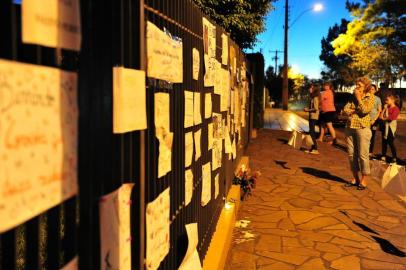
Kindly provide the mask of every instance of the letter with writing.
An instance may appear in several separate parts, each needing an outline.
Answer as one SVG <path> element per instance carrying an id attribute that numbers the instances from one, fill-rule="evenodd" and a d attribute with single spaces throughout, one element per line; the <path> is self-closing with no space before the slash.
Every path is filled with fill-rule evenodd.
<path id="1" fill-rule="evenodd" d="M 195 48 L 194 47 L 192 51 L 193 63 L 193 78 L 194 80 L 198 80 L 199 79 L 200 63 L 200 55 L 199 51 Z"/>
<path id="2" fill-rule="evenodd" d="M 184 106 L 185 111 L 184 118 L 184 126 L 185 128 L 192 127 L 194 124 L 194 93 L 190 91 L 184 91 L 184 100 L 185 108 Z"/>
<path id="3" fill-rule="evenodd" d="M 201 156 L 201 129 L 200 129 L 194 133 L 194 137 L 195 153 L 195 161 L 197 161 Z"/>
<path id="4" fill-rule="evenodd" d="M 169 35 L 150 22 L 147 22 L 147 29 L 146 33 L 147 43 L 147 76 L 151 78 L 159 79 L 174 83 L 183 83 L 183 45 L 181 40 L 173 38 Z"/>
<path id="5" fill-rule="evenodd" d="M 207 119 L 212 117 L 212 97 L 211 93 L 206 93 L 205 96 L 205 118 Z"/>
<path id="6" fill-rule="evenodd" d="M 207 164 L 203 165 L 202 170 L 202 186 L 201 205 L 204 206 L 208 204 L 208 203 L 211 199 L 211 164 L 209 161 Z"/>
<path id="7" fill-rule="evenodd" d="M 198 92 L 194 92 L 194 125 L 198 125 L 202 123 L 201 108 L 201 94 Z"/>
<path id="8" fill-rule="evenodd" d="M 22 3 L 22 39 L 23 43 L 43 45 L 44 46 L 79 51 L 81 46 L 81 33 L 79 0 L 24 0 Z"/>
<path id="9" fill-rule="evenodd" d="M 190 132 L 185 134 L 185 166 L 186 168 L 190 166 L 192 164 L 193 152 L 194 147 L 193 140 L 193 132 Z"/>
<path id="10" fill-rule="evenodd" d="M 13 61 L 0 60 L 0 233 L 20 224 L 71 197 L 77 194 L 77 152 L 78 140 L 77 74 L 43 66 L 18 63 Z"/>
<path id="11" fill-rule="evenodd" d="M 222 34 L 221 39 L 222 37 L 222 64 L 224 65 L 228 65 L 228 53 L 229 49 L 228 44 L 228 36 L 226 34 Z"/>
<path id="12" fill-rule="evenodd" d="M 100 231 L 101 253 L 100 261 L 101 265 L 101 269 L 114 269 L 131 270 L 131 225 L 130 220 L 131 198 L 131 194 L 134 184 L 123 184 L 119 189 L 109 194 L 102 197 L 99 202 L 100 220 Z"/>
<path id="13" fill-rule="evenodd" d="M 153 201 L 148 204 L 146 210 L 146 264 L 147 270 L 154 270 L 158 269 L 161 263 L 168 254 L 170 246 L 170 189 L 169 187 L 164 191 Z"/>
<path id="14" fill-rule="evenodd" d="M 123 133 L 136 130 L 142 130 L 147 128 L 146 101 L 145 72 L 137 70 L 120 67 L 113 67 L 113 133 Z"/>
<path id="15" fill-rule="evenodd" d="M 169 172 L 171 171 L 172 159 L 172 152 L 173 132 L 170 132 L 170 101 L 168 93 L 155 93 L 155 110 L 154 108 L 155 116 L 155 126 L 156 136 L 159 141 L 159 147 L 158 170 L 158 178 L 165 176 Z"/>
<path id="16" fill-rule="evenodd" d="M 193 173 L 191 169 L 189 169 L 185 171 L 185 206 L 189 205 L 192 199 L 193 195 Z"/>

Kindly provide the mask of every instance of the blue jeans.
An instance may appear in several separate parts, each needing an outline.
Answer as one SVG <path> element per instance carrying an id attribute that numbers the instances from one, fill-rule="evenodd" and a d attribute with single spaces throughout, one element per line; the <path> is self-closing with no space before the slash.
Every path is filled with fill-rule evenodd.
<path id="1" fill-rule="evenodd" d="M 364 175 L 370 175 L 369 152 L 370 143 L 372 135 L 371 129 L 369 128 L 356 129 L 346 128 L 346 134 L 347 148 L 350 165 L 351 169 L 355 173 L 361 172 Z"/>

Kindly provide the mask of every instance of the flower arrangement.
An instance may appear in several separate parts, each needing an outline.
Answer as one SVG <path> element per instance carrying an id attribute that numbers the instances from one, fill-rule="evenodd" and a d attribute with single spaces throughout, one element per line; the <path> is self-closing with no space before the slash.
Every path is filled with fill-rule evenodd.
<path id="1" fill-rule="evenodd" d="M 252 189 L 255 189 L 258 177 L 261 175 L 259 171 L 257 171 L 253 173 L 250 172 L 250 170 L 246 169 L 245 165 L 242 165 L 240 169 L 235 176 L 233 180 L 233 185 L 240 185 L 241 193 L 241 201 L 245 200 L 248 196 L 252 195 Z"/>

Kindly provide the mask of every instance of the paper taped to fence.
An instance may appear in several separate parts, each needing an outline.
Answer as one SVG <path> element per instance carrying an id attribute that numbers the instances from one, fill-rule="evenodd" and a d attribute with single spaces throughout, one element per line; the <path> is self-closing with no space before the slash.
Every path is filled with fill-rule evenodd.
<path id="1" fill-rule="evenodd" d="M 211 93 L 206 93 L 205 96 L 205 119 L 207 119 L 211 117 L 212 117 L 212 97 Z"/>
<path id="2" fill-rule="evenodd" d="M 193 132 L 190 132 L 185 134 L 185 165 L 186 169 L 188 167 L 192 164 L 193 152 L 194 148 L 193 137 Z"/>
<path id="3" fill-rule="evenodd" d="M 190 91 L 184 91 L 184 101 L 185 107 L 184 122 L 184 126 L 185 128 L 192 127 L 194 123 L 194 93 Z"/>
<path id="4" fill-rule="evenodd" d="M 142 130 L 147 128 L 146 103 L 146 96 L 145 73 L 144 71 L 137 70 L 120 67 L 113 67 L 113 133 L 123 133 L 138 130 Z"/>
<path id="5" fill-rule="evenodd" d="M 101 269 L 110 269 L 131 270 L 131 224 L 130 220 L 131 200 L 131 194 L 134 184 L 123 184 L 119 189 L 105 196 L 101 197 L 99 204 L 100 220 L 100 241 L 101 255 L 100 257 Z"/>
<path id="6" fill-rule="evenodd" d="M 44 46 L 79 51 L 81 46 L 81 33 L 79 0 L 24 0 L 22 3 L 22 39 L 23 43 L 43 45 Z"/>
<path id="7" fill-rule="evenodd" d="M 208 203 L 211 199 L 211 164 L 210 162 L 202 166 L 202 186 L 201 205 L 204 206 L 208 204 Z"/>
<path id="8" fill-rule="evenodd" d="M 214 86 L 216 73 L 216 61 L 217 63 L 216 56 L 216 27 L 212 24 L 206 18 L 202 18 L 203 30 L 203 34 L 204 56 L 205 71 L 204 80 L 204 86 L 207 87 Z"/>
<path id="9" fill-rule="evenodd" d="M 194 80 L 198 80 L 199 79 L 200 65 L 200 54 L 198 50 L 199 49 L 193 48 L 192 52 L 193 68 L 193 78 Z"/>
<path id="10" fill-rule="evenodd" d="M 189 169 L 185 171 L 185 206 L 189 205 L 192 199 L 193 195 L 193 173 L 191 169 Z"/>
<path id="11" fill-rule="evenodd" d="M 211 150 L 213 146 L 213 123 L 209 123 L 208 126 L 208 150 Z"/>
<path id="12" fill-rule="evenodd" d="M 221 167 L 222 165 L 222 154 L 223 146 L 222 144 L 223 140 L 221 139 L 215 139 L 213 140 L 212 155 L 212 159 L 213 165 L 212 167 L 213 171 Z"/>
<path id="13" fill-rule="evenodd" d="M 161 263 L 168 254 L 170 247 L 170 189 L 169 187 L 164 191 L 153 201 L 148 204 L 146 210 L 146 264 L 147 270 L 154 270 L 158 269 Z"/>
<path id="14" fill-rule="evenodd" d="M 43 66 L 18 63 L 13 61 L 0 60 L 0 233 L 18 225 L 75 195 L 78 191 L 77 182 L 78 114 L 77 95 L 77 74 Z"/>
<path id="15" fill-rule="evenodd" d="M 170 130 L 170 101 L 168 93 L 155 93 L 155 126 L 156 136 L 159 141 L 159 147 L 158 170 L 158 178 L 164 176 L 171 171 L 172 159 L 172 150 L 173 134 Z"/>
<path id="16" fill-rule="evenodd" d="M 194 138 L 195 154 L 195 161 L 197 161 L 201 156 L 201 131 L 200 129 L 194 133 Z"/>
<path id="17" fill-rule="evenodd" d="M 194 92 L 194 101 L 193 99 L 194 105 L 194 125 L 198 125 L 202 123 L 201 108 L 201 94 L 198 92 Z"/>
<path id="18" fill-rule="evenodd" d="M 201 270 L 202 268 L 198 252 L 197 253 L 198 237 L 198 224 L 196 223 L 193 223 L 185 225 L 188 238 L 188 248 L 184 258 L 178 270 Z"/>
<path id="19" fill-rule="evenodd" d="M 221 36 L 222 40 L 222 64 L 224 65 L 228 65 L 229 45 L 228 47 L 228 36 L 226 34 L 222 34 Z"/>
<path id="20" fill-rule="evenodd" d="M 183 83 L 183 45 L 181 39 L 172 37 L 169 33 L 164 32 L 151 22 L 147 22 L 147 29 L 146 33 L 147 43 L 147 76 L 151 78 L 159 79 L 174 83 Z"/>

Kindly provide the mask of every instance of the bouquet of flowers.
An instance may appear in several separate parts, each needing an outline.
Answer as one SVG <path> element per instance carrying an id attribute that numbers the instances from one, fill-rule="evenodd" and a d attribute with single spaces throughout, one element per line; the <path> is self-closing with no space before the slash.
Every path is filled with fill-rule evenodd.
<path id="1" fill-rule="evenodd" d="M 236 185 L 240 185 L 241 193 L 241 199 L 242 201 L 249 196 L 252 195 L 252 189 L 256 188 L 257 178 L 261 175 L 259 171 L 257 171 L 251 174 L 249 170 L 245 168 L 245 165 L 242 165 L 240 170 L 238 171 L 233 180 L 233 184 Z"/>

